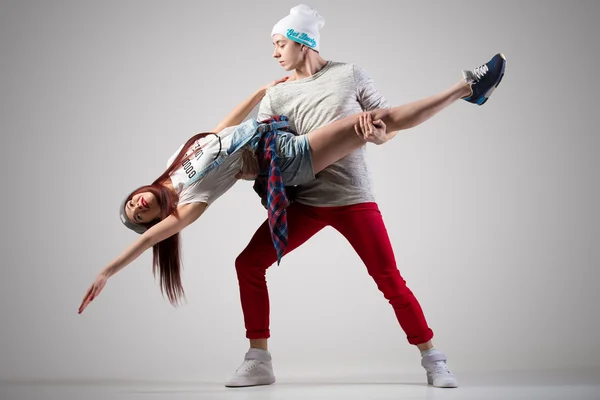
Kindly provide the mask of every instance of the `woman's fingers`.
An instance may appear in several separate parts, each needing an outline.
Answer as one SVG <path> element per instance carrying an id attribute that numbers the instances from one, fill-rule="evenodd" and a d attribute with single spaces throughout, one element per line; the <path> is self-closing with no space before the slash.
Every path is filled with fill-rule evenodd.
<path id="1" fill-rule="evenodd" d="M 82 300 L 82 304 L 84 303 L 91 293 L 93 289 L 93 285 L 89 287 L 86 293 L 83 298 Z"/>
<path id="2" fill-rule="evenodd" d="M 91 287 L 79 308 L 78 313 L 81 314 L 85 309 L 89 303 L 93 299 L 92 295 L 93 287 Z"/>
<path id="3" fill-rule="evenodd" d="M 81 304 L 79 308 L 78 313 L 82 313 L 89 304 L 91 302 L 96 298 L 103 288 L 105 284 L 105 280 L 96 280 L 90 287 L 86 293 Z"/>

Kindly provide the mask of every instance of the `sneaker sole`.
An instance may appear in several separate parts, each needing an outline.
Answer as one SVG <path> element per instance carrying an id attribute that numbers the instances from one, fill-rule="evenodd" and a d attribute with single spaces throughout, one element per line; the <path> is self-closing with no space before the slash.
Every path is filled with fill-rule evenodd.
<path id="1" fill-rule="evenodd" d="M 226 382 L 225 387 L 231 388 L 259 386 L 268 385 L 270 385 L 276 382 L 276 380 L 273 376 L 272 378 L 267 378 L 256 381 L 252 381 L 252 382 L 248 380 L 235 383 L 227 383 Z"/>
<path id="2" fill-rule="evenodd" d="M 501 58 L 504 60 L 499 78 L 498 79 L 494 86 L 493 86 L 487 91 L 483 97 L 483 101 L 480 103 L 476 103 L 481 106 L 486 103 L 491 96 L 502 80 L 505 72 L 506 63 L 507 63 L 505 56 L 501 53 L 500 54 Z"/>
<path id="3" fill-rule="evenodd" d="M 458 383 L 449 383 L 445 385 L 434 386 L 433 383 L 433 378 L 428 375 L 427 376 L 427 382 L 429 386 L 431 386 L 439 388 L 457 388 L 459 387 Z"/>

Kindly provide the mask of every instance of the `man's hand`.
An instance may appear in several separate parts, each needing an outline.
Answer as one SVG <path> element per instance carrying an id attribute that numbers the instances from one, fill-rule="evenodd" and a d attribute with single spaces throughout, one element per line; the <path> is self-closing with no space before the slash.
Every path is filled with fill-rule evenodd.
<path id="1" fill-rule="evenodd" d="M 357 135 L 362 138 L 367 142 L 375 143 L 375 144 L 379 145 L 387 142 L 390 138 L 386 130 L 386 125 L 381 119 L 374 121 L 372 119 L 371 113 L 365 112 L 360 115 L 358 123 L 354 125 Z"/>

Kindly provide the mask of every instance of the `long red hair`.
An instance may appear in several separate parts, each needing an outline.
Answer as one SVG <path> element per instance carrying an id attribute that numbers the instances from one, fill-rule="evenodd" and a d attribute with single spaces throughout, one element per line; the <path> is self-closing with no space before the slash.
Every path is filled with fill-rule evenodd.
<path id="1" fill-rule="evenodd" d="M 181 280 L 181 272 L 182 264 L 180 254 L 180 247 L 179 232 L 160 242 L 153 245 L 153 266 L 152 271 L 154 276 L 159 273 L 161 293 L 166 296 L 173 306 L 177 306 L 181 298 L 185 296 Z M 134 191 L 128 196 L 127 200 L 130 200 L 135 194 L 143 192 L 149 192 L 153 193 L 157 200 L 161 211 L 158 219 L 143 225 L 149 228 L 154 225 L 163 220 L 172 214 L 177 216 L 177 204 L 178 198 L 163 184 L 169 179 L 171 174 L 182 165 L 187 152 L 192 144 L 201 138 L 215 133 L 207 132 L 205 133 L 199 133 L 193 136 L 185 143 L 180 151 L 168 168 L 150 185 L 140 187 Z"/>

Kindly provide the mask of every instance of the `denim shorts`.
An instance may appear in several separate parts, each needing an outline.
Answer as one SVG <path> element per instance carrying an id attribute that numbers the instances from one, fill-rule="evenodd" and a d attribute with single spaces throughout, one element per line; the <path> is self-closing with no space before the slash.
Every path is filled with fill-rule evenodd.
<path id="1" fill-rule="evenodd" d="M 277 136 L 276 148 L 279 159 L 278 165 L 283 179 L 284 186 L 293 186 L 303 184 L 315 179 L 309 142 L 307 135 L 299 135 L 297 136 L 290 132 L 286 132 L 280 131 Z"/>

